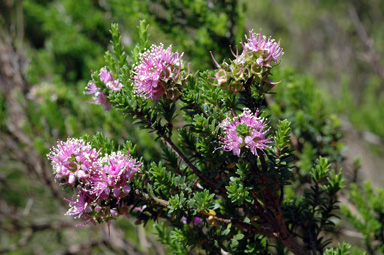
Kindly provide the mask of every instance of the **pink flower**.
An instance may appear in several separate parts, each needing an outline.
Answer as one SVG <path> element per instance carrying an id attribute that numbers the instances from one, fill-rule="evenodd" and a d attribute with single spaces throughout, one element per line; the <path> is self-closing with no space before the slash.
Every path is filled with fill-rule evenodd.
<path id="1" fill-rule="evenodd" d="M 80 225 L 84 225 L 90 222 L 96 222 L 108 221 L 118 214 L 124 214 L 127 210 L 127 205 L 120 200 L 131 192 L 131 188 L 130 184 L 135 173 L 140 170 L 141 163 L 119 151 L 104 155 L 104 157 L 100 157 L 100 150 L 96 151 L 88 142 L 87 144 L 82 140 L 69 138 L 66 142 L 59 141 L 57 147 L 52 148 L 51 152 L 47 155 L 51 162 L 56 179 L 60 184 L 70 186 L 75 190 L 75 194 L 72 200 L 64 199 L 70 203 L 70 205 L 67 215 L 72 215 L 76 218 L 82 218 L 88 220 Z"/>
<path id="2" fill-rule="evenodd" d="M 129 184 L 134 174 L 140 170 L 141 163 L 131 158 L 127 155 L 122 154 L 119 150 L 119 152 L 112 152 L 111 155 L 106 155 L 100 159 L 94 167 L 91 173 L 89 180 L 89 187 L 88 191 L 91 195 L 95 196 L 95 200 L 106 200 L 114 198 L 118 198 L 118 202 L 122 198 L 128 195 L 128 193 L 132 190 Z"/>
<path id="3" fill-rule="evenodd" d="M 106 85 L 106 87 L 113 91 L 117 92 L 121 90 L 123 86 L 119 81 L 119 79 L 116 80 L 107 82 Z"/>
<path id="4" fill-rule="evenodd" d="M 198 217 L 194 217 L 193 219 L 194 220 L 189 223 L 189 224 L 196 225 L 194 226 L 202 224 L 202 218 Z M 184 224 L 187 224 L 187 219 L 184 215 L 181 219 Z"/>
<path id="5" fill-rule="evenodd" d="M 277 63 L 282 55 L 284 54 L 283 50 L 280 46 L 280 40 L 276 44 L 275 40 L 270 37 L 267 40 L 266 36 L 262 36 L 262 31 L 260 28 L 260 33 L 256 35 L 253 31 L 249 31 L 249 37 L 246 36 L 246 43 L 242 42 L 243 50 L 243 54 L 241 55 L 246 55 L 251 54 L 257 57 L 256 62 L 260 67 L 265 66 L 272 67 L 272 62 Z"/>
<path id="6" fill-rule="evenodd" d="M 111 110 L 112 106 L 108 99 L 106 94 L 100 90 L 102 89 L 98 87 L 94 84 L 95 83 L 89 82 L 84 93 L 84 94 L 89 95 L 93 95 L 94 102 L 89 102 L 87 103 L 96 104 L 100 104 L 104 105 L 105 111 L 107 112 Z"/>
<path id="7" fill-rule="evenodd" d="M 183 77 L 182 66 L 181 60 L 183 55 L 176 52 L 172 52 L 172 45 L 165 49 L 164 50 L 162 43 L 158 46 L 154 44 L 148 50 L 141 55 L 138 65 L 134 66 L 133 71 L 134 76 L 131 78 L 134 80 L 133 85 L 135 88 L 134 93 L 145 98 L 150 98 L 155 100 L 160 99 L 164 94 L 170 99 L 177 99 L 180 95 L 179 89 L 187 77 Z"/>
<path id="8" fill-rule="evenodd" d="M 228 118 L 223 121 L 220 126 L 223 128 L 225 135 L 222 142 L 223 146 L 217 149 L 223 149 L 226 151 L 232 151 L 234 155 L 240 156 L 241 151 L 244 147 L 249 149 L 253 155 L 258 155 L 257 150 L 263 150 L 270 147 L 267 144 L 271 138 L 265 138 L 269 128 L 266 130 L 266 119 L 257 117 L 257 111 L 254 115 L 249 109 L 245 109 L 242 114 L 237 116 L 233 113 L 233 118 Z"/>
<path id="9" fill-rule="evenodd" d="M 64 199 L 70 204 L 70 208 L 67 212 L 66 215 L 71 215 L 75 218 L 81 219 L 85 219 L 86 221 L 82 223 L 76 225 L 77 227 L 79 226 L 83 226 L 91 222 L 95 222 L 95 218 L 91 215 L 93 210 L 91 205 L 90 202 L 89 196 L 84 192 L 80 189 L 77 189 L 76 193 L 74 195 L 72 200 Z"/>
<path id="10" fill-rule="evenodd" d="M 107 83 L 113 81 L 114 81 L 114 79 L 112 75 L 106 68 L 107 67 L 102 67 L 104 68 L 101 68 L 99 72 L 100 72 L 99 76 L 101 81 L 105 83 Z"/>
<path id="11" fill-rule="evenodd" d="M 103 104 L 106 112 L 111 110 L 112 106 L 110 102 L 107 97 L 106 93 L 102 91 L 102 88 L 98 87 L 94 84 L 96 82 L 94 81 L 90 82 L 89 82 L 84 93 L 84 94 L 89 95 L 93 95 L 94 102 L 89 102 L 87 103 L 97 104 Z M 121 90 L 123 86 L 119 81 L 119 79 L 114 79 L 111 72 L 108 71 L 106 67 L 104 67 L 100 69 L 99 73 L 100 81 L 104 83 L 106 88 L 113 91 L 117 92 Z"/>
<path id="12" fill-rule="evenodd" d="M 99 152 L 92 148 L 89 143 L 87 145 L 83 140 L 68 138 L 66 142 L 59 141 L 57 147 L 52 148 L 50 153 L 47 155 L 51 162 L 55 176 L 56 181 L 60 183 L 69 185 L 70 186 L 74 185 L 76 180 L 84 181 L 84 179 L 88 178 L 89 174 L 94 163 L 98 160 Z"/>
<path id="13" fill-rule="evenodd" d="M 66 201 L 70 203 L 70 208 L 66 214 L 67 215 L 72 215 L 76 217 L 74 218 L 81 218 L 83 215 L 88 213 L 92 211 L 92 209 L 89 204 L 89 199 L 87 195 L 87 194 L 80 190 L 78 190 L 75 194 L 72 200 L 65 199 Z"/>
<path id="14" fill-rule="evenodd" d="M 228 89 L 234 93 L 238 93 L 244 91 L 245 85 L 250 80 L 254 84 L 256 84 L 258 90 L 264 93 L 268 92 L 276 83 L 270 81 L 269 76 L 272 68 L 280 63 L 280 58 L 284 53 L 282 48 L 280 48 L 280 41 L 276 43 L 271 37 L 267 38 L 261 34 L 261 29 L 260 34 L 256 34 L 252 31 L 249 31 L 249 37 L 246 36 L 246 41 L 241 43 L 243 47 L 241 55 L 236 47 L 236 52 L 235 54 L 231 48 L 232 53 L 235 58 L 228 63 L 224 62 L 220 65 L 215 59 L 211 51 L 211 56 L 217 67 L 216 75 L 213 77 L 209 76 L 209 78 L 217 81 L 217 84 L 212 84 L 216 86 L 220 86 L 224 89 Z"/>
<path id="15" fill-rule="evenodd" d="M 117 92 L 121 90 L 123 86 L 119 81 L 119 79 L 114 79 L 111 72 L 108 72 L 107 68 L 105 67 L 104 67 L 100 69 L 100 73 L 99 76 L 101 81 L 105 83 L 106 87 L 111 90 Z"/>

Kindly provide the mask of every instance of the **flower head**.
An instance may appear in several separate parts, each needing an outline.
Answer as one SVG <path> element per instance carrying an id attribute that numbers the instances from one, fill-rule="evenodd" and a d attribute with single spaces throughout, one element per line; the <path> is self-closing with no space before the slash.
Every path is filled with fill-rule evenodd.
<path id="1" fill-rule="evenodd" d="M 92 184 L 91 185 L 90 193 L 96 195 L 98 199 L 115 198 L 121 198 L 125 196 L 130 192 L 131 188 L 129 184 L 134 174 L 140 170 L 141 163 L 131 158 L 127 155 L 125 155 L 119 151 L 118 153 L 114 152 L 110 155 L 106 155 L 100 159 L 98 163 L 98 167 L 93 169 L 91 180 Z"/>
<path id="2" fill-rule="evenodd" d="M 65 184 L 70 186 L 74 185 L 75 181 L 78 180 L 84 181 L 84 179 L 88 178 L 92 167 L 94 163 L 98 160 L 99 152 L 92 148 L 89 143 L 87 145 L 83 140 L 77 139 L 69 138 L 66 142 L 59 141 L 57 147 L 53 148 L 47 156 L 52 161 L 53 171 L 55 175 L 55 179 L 60 183 Z"/>
<path id="3" fill-rule="evenodd" d="M 66 215 L 72 215 L 76 217 L 88 220 L 80 225 L 84 225 L 90 222 L 97 222 L 108 221 L 112 219 L 117 215 L 124 215 L 128 210 L 128 206 L 125 201 L 120 200 L 131 192 L 131 182 L 135 173 L 140 170 L 141 163 L 130 157 L 130 156 L 119 151 L 110 154 L 100 155 L 100 150 L 98 151 L 89 144 L 80 139 L 75 139 L 70 138 L 65 142 L 59 141 L 57 147 L 54 147 L 48 155 L 52 165 L 55 178 L 60 184 L 69 186 L 76 190 L 72 200 L 65 199 L 71 205 Z"/>
<path id="4" fill-rule="evenodd" d="M 280 41 L 276 43 L 274 39 L 262 35 L 262 31 L 260 28 L 260 33 L 256 35 L 253 31 L 249 31 L 249 37 L 246 36 L 246 43 L 242 42 L 243 50 L 243 55 L 252 55 L 256 57 L 256 63 L 260 66 L 266 66 L 271 67 L 272 62 L 277 63 L 282 55 L 284 54 L 283 50 L 280 46 Z"/>
<path id="5" fill-rule="evenodd" d="M 74 195 L 72 200 L 64 199 L 70 204 L 70 208 L 67 212 L 66 215 L 72 215 L 76 217 L 74 218 L 81 218 L 83 215 L 88 213 L 92 211 L 92 209 L 90 205 L 89 204 L 89 198 L 87 194 L 80 189 L 78 189 L 76 193 Z"/>
<path id="6" fill-rule="evenodd" d="M 87 103 L 96 104 L 100 104 L 104 105 L 105 111 L 107 112 L 111 110 L 112 108 L 112 106 L 108 99 L 106 94 L 100 90 L 102 89 L 98 87 L 94 84 L 95 83 L 89 82 L 84 93 L 84 94 L 89 95 L 93 95 L 94 102 L 89 102 Z"/>
<path id="7" fill-rule="evenodd" d="M 182 64 L 181 60 L 183 55 L 176 52 L 172 52 L 172 45 L 165 49 L 164 50 L 162 43 L 158 46 L 154 44 L 148 50 L 141 55 L 138 65 L 134 66 L 133 75 L 133 85 L 135 88 L 134 92 L 138 95 L 156 100 L 161 98 L 164 95 L 171 99 L 177 99 L 180 95 L 179 89 L 183 84 L 188 75 L 185 78 L 182 69 Z"/>
<path id="8" fill-rule="evenodd" d="M 119 81 L 119 79 L 114 79 L 114 76 L 113 78 L 112 73 L 107 70 L 106 67 L 104 67 L 100 69 L 100 73 L 99 76 L 101 81 L 105 83 L 106 87 L 111 90 L 117 92 L 121 90 L 123 86 Z"/>
<path id="9" fill-rule="evenodd" d="M 99 87 L 95 85 L 95 81 L 91 81 L 93 82 L 89 82 L 84 93 L 84 94 L 89 95 L 93 95 L 94 102 L 88 102 L 91 103 L 96 104 L 100 104 L 104 105 L 105 111 L 110 111 L 112 107 L 112 106 L 110 102 L 107 97 L 107 94 Z M 100 69 L 99 73 L 100 81 L 105 84 L 103 85 L 109 90 L 117 92 L 121 90 L 123 86 L 120 82 L 119 79 L 115 79 L 112 74 L 112 73 L 108 71 L 106 67 L 104 67 Z"/>
<path id="10" fill-rule="evenodd" d="M 236 116 L 233 112 L 234 118 L 228 118 L 223 121 L 220 125 L 224 131 L 225 135 L 222 142 L 223 146 L 218 148 L 218 149 L 222 148 L 226 151 L 232 151 L 234 155 L 240 156 L 241 149 L 245 147 L 249 149 L 253 155 L 258 155 L 257 150 L 263 150 L 270 147 L 267 144 L 271 138 L 266 138 L 266 135 L 269 129 L 270 128 L 266 129 L 266 120 L 263 118 L 257 117 L 257 111 L 254 115 L 249 109 L 245 109 L 242 114 Z"/>
<path id="11" fill-rule="evenodd" d="M 209 78 L 217 80 L 217 84 L 212 84 L 221 86 L 224 89 L 229 89 L 231 92 L 236 93 L 243 91 L 248 81 L 252 81 L 252 84 L 256 86 L 259 92 L 266 93 L 272 88 L 275 83 L 270 81 L 269 76 L 273 67 L 279 64 L 281 56 L 284 54 L 283 50 L 280 46 L 280 41 L 275 43 L 275 40 L 262 35 L 261 29 L 259 34 L 255 34 L 253 31 L 249 31 L 249 36 L 245 36 L 246 38 L 245 42 L 241 42 L 243 49 L 241 55 L 236 47 L 236 52 L 235 54 L 231 48 L 232 53 L 235 58 L 228 63 L 223 62 L 220 66 L 213 56 L 211 51 L 211 55 L 217 67 L 216 75 Z"/>
<path id="12" fill-rule="evenodd" d="M 106 67 L 104 67 L 100 69 L 99 74 L 100 80 L 105 83 L 107 83 L 113 81 L 114 81 L 114 79 L 111 73 L 111 72 L 108 71 Z"/>
<path id="13" fill-rule="evenodd" d="M 119 81 L 119 79 L 115 79 L 112 74 L 112 73 L 108 71 L 106 67 L 104 67 L 100 69 L 99 73 L 100 81 L 102 81 L 108 89 L 117 92 L 121 90 L 123 86 Z"/>
<path id="14" fill-rule="evenodd" d="M 202 218 L 198 217 L 194 217 L 192 221 L 191 220 L 189 224 L 196 225 L 194 226 L 201 225 L 203 221 Z M 188 222 L 187 223 L 187 219 L 184 215 L 181 219 L 181 222 L 182 220 L 183 224 L 187 224 Z"/>

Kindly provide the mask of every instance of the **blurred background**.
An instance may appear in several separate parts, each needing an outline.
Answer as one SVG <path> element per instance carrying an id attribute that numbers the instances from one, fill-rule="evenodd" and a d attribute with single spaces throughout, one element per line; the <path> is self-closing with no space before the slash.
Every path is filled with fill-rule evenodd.
<path id="1" fill-rule="evenodd" d="M 145 159 L 161 160 L 160 151 L 153 142 L 152 137 L 132 126 L 131 122 L 113 110 L 107 114 L 101 106 L 84 103 L 92 99 L 82 94 L 90 76 L 90 70 L 97 70 L 104 65 L 104 53 L 110 46 L 110 22 L 118 23 L 122 34 L 122 41 L 128 51 L 132 50 L 139 38 L 136 27 L 141 19 L 146 19 L 150 25 L 151 42 L 163 42 L 166 46 L 172 43 L 175 49 L 183 51 L 193 70 L 215 68 L 208 51 L 213 51 L 218 62 L 231 57 L 229 45 L 235 50 L 244 34 L 253 29 L 257 32 L 262 28 L 265 35 L 280 38 L 285 54 L 279 69 L 294 72 L 311 81 L 321 93 L 328 112 L 338 116 L 345 134 L 343 150 L 350 166 L 354 158 L 361 157 L 362 166 L 357 177 L 362 180 L 370 179 L 375 187 L 383 187 L 384 139 L 384 0 L 277 0 L 261 1 L 213 0 L 209 1 L 195 0 L 174 1 L 170 0 L 63 0 L 59 1 L 43 0 L 0 0 L 0 254 L 167 254 L 152 233 L 151 226 L 135 226 L 135 219 L 121 219 L 111 225 L 111 235 L 109 240 L 107 226 L 91 226 L 76 228 L 77 222 L 65 215 L 68 205 L 62 198 L 67 194 L 53 181 L 52 172 L 46 157 L 50 147 L 59 140 L 103 131 L 106 136 L 119 142 L 127 139 L 154 148 L 150 152 L 139 146 L 136 153 Z M 277 86 L 284 87 L 284 80 Z"/>

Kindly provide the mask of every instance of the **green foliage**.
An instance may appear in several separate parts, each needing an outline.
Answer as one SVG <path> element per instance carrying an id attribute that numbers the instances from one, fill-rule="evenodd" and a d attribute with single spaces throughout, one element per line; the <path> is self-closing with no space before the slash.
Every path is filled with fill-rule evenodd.
<path id="1" fill-rule="evenodd" d="M 350 253 L 349 251 L 351 247 L 352 246 L 343 242 L 339 247 L 335 248 L 326 249 L 324 253 L 324 255 L 349 255 Z"/>
<path id="2" fill-rule="evenodd" d="M 184 193 L 180 193 L 180 195 L 178 194 L 175 195 L 170 197 L 168 203 L 169 203 L 168 206 L 169 210 L 168 213 L 171 214 L 175 211 L 179 210 L 183 208 L 184 208 L 184 203 L 186 202 L 186 198 L 184 197 Z"/>
<path id="3" fill-rule="evenodd" d="M 315 89 L 314 81 L 307 76 L 294 74 L 292 71 L 286 70 L 278 74 L 284 77 L 285 86 L 276 86 L 276 94 L 270 108 L 272 114 L 284 119 L 285 118 L 292 123 L 292 131 L 295 138 L 296 148 L 298 152 L 298 157 L 307 157 L 308 153 L 303 153 L 303 149 L 312 148 L 310 154 L 316 153 L 325 157 L 328 157 L 331 162 L 338 162 L 342 160 L 342 145 L 339 141 L 343 135 L 340 126 L 340 122 L 336 116 L 330 115 L 326 112 L 326 106 L 321 92 Z M 281 76 L 276 79 L 282 79 Z"/>
<path id="4" fill-rule="evenodd" d="M 372 78 L 366 82 L 365 87 L 360 95 L 361 99 L 359 103 L 354 98 L 350 91 L 352 90 L 351 85 L 350 79 L 345 78 L 342 85 L 341 90 L 341 98 L 336 105 L 338 112 L 346 113 L 354 127 L 358 128 L 360 130 L 368 130 L 380 137 L 384 137 L 381 120 L 383 119 L 383 111 L 379 110 L 384 107 L 384 96 L 380 89 L 380 85 L 383 84 L 381 80 L 377 78 Z"/>
<path id="5" fill-rule="evenodd" d="M 310 174 L 315 184 L 318 184 L 328 176 L 328 173 L 330 166 L 327 159 L 322 157 L 320 157 L 318 161 L 318 164 L 311 170 Z"/>
<path id="6" fill-rule="evenodd" d="M 48 77 L 53 74 L 62 76 L 68 82 L 73 83 L 78 80 L 86 78 L 89 74 L 89 70 L 94 69 L 102 64 L 102 56 L 104 49 L 107 45 L 105 40 L 108 36 L 108 20 L 104 17 L 105 9 L 99 5 L 94 5 L 93 1 L 83 1 L 83 5 L 78 5 L 76 1 L 68 0 L 57 2 L 52 1 L 38 2 L 31 0 L 22 2 L 27 22 L 25 22 L 27 35 L 31 42 L 38 50 L 32 52 L 32 62 L 30 66 L 28 75 L 29 79 L 32 84 L 38 83 L 42 77 Z M 90 15 L 83 15 L 87 13 Z"/>
<path id="7" fill-rule="evenodd" d="M 249 201 L 249 190 L 250 188 L 244 186 L 240 179 L 239 178 L 231 177 L 230 180 L 229 186 L 226 186 L 227 191 L 228 195 L 228 198 L 230 198 L 232 203 L 237 203 L 237 205 L 241 205 L 242 204 L 246 201 Z"/>
<path id="8" fill-rule="evenodd" d="M 149 171 L 150 177 L 150 178 L 154 180 L 153 187 L 154 191 L 160 192 L 161 191 L 167 191 L 167 188 L 170 187 L 174 186 L 172 182 L 174 175 L 172 172 L 167 172 L 165 167 L 163 167 L 161 162 L 159 162 L 158 166 L 157 164 L 153 162 Z M 170 195 L 166 193 L 165 193 L 165 195 Z"/>
<path id="9" fill-rule="evenodd" d="M 146 19 L 153 27 L 151 32 L 166 34 L 166 40 L 170 40 L 183 50 L 190 59 L 193 66 L 203 69 L 215 66 L 206 50 L 207 49 L 214 51 L 216 56 L 220 59 L 230 56 L 229 45 L 236 45 L 244 33 L 244 25 L 245 21 L 244 12 L 247 4 L 234 0 L 228 1 L 220 0 L 216 0 L 210 3 L 189 0 L 185 1 L 159 1 L 155 0 L 135 1 L 131 1 L 129 6 L 124 2 L 117 0 L 113 0 L 113 5 L 116 15 L 122 17 L 128 13 L 135 15 L 139 14 L 139 19 Z"/>
<path id="10" fill-rule="evenodd" d="M 286 216 L 291 227 L 298 230 L 297 235 L 302 236 L 308 243 L 309 249 L 323 253 L 326 246 L 332 241 L 329 239 L 325 239 L 319 234 L 323 229 L 331 231 L 335 225 L 334 220 L 335 218 L 339 218 L 334 212 L 339 208 L 337 199 L 336 192 L 343 188 L 344 179 L 341 174 L 341 170 L 337 175 L 333 170 L 330 174 L 330 164 L 326 158 L 319 157 L 318 162 L 312 169 L 310 173 L 312 183 L 310 189 L 306 189 L 302 201 L 293 201 L 287 204 L 286 212 L 288 213 Z M 323 186 L 319 184 L 323 182 Z"/>
<path id="11" fill-rule="evenodd" d="M 275 134 L 274 143 L 275 143 L 274 146 L 276 147 L 277 151 L 282 151 L 285 147 L 289 146 L 290 140 L 290 131 L 291 133 L 290 125 L 291 123 L 287 120 L 286 119 L 282 121 L 279 121 L 278 125 L 278 129 Z"/>
<path id="12" fill-rule="evenodd" d="M 180 239 L 172 239 L 178 234 L 173 234 L 173 238 L 171 238 L 171 234 L 174 232 L 170 232 L 167 228 L 166 226 L 163 222 L 158 224 L 154 224 L 154 226 L 158 233 L 161 243 L 168 245 L 170 247 L 169 252 L 169 254 L 176 255 L 181 255 L 188 254 L 187 246 L 183 245 L 179 245 L 181 244 L 177 242 Z M 182 239 L 182 234 L 181 237 Z"/>
<path id="13" fill-rule="evenodd" d="M 268 249 L 268 243 L 266 238 L 262 236 L 255 235 L 254 240 L 249 240 L 249 242 L 246 246 L 246 248 L 244 252 L 247 254 L 263 254 L 265 250 L 266 252 Z"/>
<path id="14" fill-rule="evenodd" d="M 328 184 L 322 187 L 327 191 L 328 195 L 332 197 L 336 195 L 336 193 L 346 187 L 343 185 L 344 181 L 345 181 L 343 176 L 342 175 L 342 170 L 341 168 L 338 174 L 337 174 L 334 172 L 331 173 L 329 177 L 327 177 Z"/>
<path id="15" fill-rule="evenodd" d="M 379 254 L 384 252 L 384 238 L 383 234 L 384 222 L 384 208 L 383 204 L 384 194 L 384 189 L 380 188 L 374 190 L 370 182 L 366 181 L 363 187 L 360 187 L 356 184 L 352 184 L 349 192 L 351 201 L 356 207 L 358 213 L 354 213 L 346 206 L 342 206 L 342 211 L 343 213 L 358 231 L 362 233 L 364 237 L 364 241 L 368 254 Z"/>
<path id="16" fill-rule="evenodd" d="M 86 142 L 90 142 L 91 146 L 96 149 L 101 151 L 102 153 L 109 154 L 113 151 L 117 150 L 126 153 L 134 154 L 137 145 L 133 145 L 132 142 L 127 140 L 122 146 L 117 146 L 113 143 L 115 142 L 109 138 L 104 136 L 101 132 L 97 132 L 92 138 L 87 134 L 80 138 L 82 139 Z"/>
<path id="17" fill-rule="evenodd" d="M 210 194 L 208 190 L 204 190 L 203 192 L 196 192 L 194 195 L 194 200 L 196 204 L 196 208 L 200 211 L 207 212 L 209 212 L 210 209 L 214 209 L 215 203 L 214 205 L 214 200 L 215 194 Z"/>
<path id="18" fill-rule="evenodd" d="M 145 52 L 144 51 L 147 47 L 148 49 L 149 43 L 149 36 L 148 32 L 149 24 L 148 26 L 145 20 L 141 20 L 140 23 L 139 27 L 138 25 L 139 31 L 139 40 L 132 52 L 132 59 L 134 63 L 138 62 L 139 53 Z"/>

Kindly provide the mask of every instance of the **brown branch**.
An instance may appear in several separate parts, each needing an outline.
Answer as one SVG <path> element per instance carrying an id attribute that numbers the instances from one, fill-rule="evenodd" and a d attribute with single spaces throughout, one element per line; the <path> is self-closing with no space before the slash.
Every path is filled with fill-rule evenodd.
<path id="1" fill-rule="evenodd" d="M 215 221 L 227 224 L 232 224 L 232 226 L 245 230 L 252 233 L 266 235 L 264 236 L 274 237 L 278 235 L 279 234 L 275 233 L 267 227 L 257 228 L 251 225 L 239 220 L 235 219 L 230 219 L 223 216 L 219 214 L 216 215 L 211 217 L 215 220 Z M 135 195 L 147 201 L 152 201 L 156 202 L 161 206 L 165 208 L 169 207 L 168 206 L 168 201 L 152 196 L 149 195 L 140 191 L 141 190 L 135 189 L 137 190 L 134 190 Z M 207 218 L 210 216 L 203 214 L 199 214 L 199 217 L 203 218 Z"/>
<path id="2" fill-rule="evenodd" d="M 270 237 L 275 237 L 276 235 L 277 234 L 270 229 L 265 227 L 257 228 L 242 221 L 234 219 L 230 219 L 219 216 L 213 216 L 213 219 L 219 222 L 221 222 L 227 224 L 232 224 L 233 227 L 237 227 L 241 229 L 245 229 L 250 232 L 255 234 L 259 234 L 264 235 Z M 206 217 L 208 216 L 203 215 Z"/>
<path id="3" fill-rule="evenodd" d="M 161 199 L 158 198 L 153 196 L 149 196 L 148 194 L 142 192 L 138 189 L 135 189 L 134 191 L 135 195 L 136 195 L 141 198 L 147 201 L 154 201 L 156 202 L 163 207 L 168 207 L 168 201 Z"/>
<path id="4" fill-rule="evenodd" d="M 292 252 L 296 255 L 303 255 L 307 254 L 303 248 L 298 242 L 295 237 L 291 235 L 287 227 L 282 214 L 281 208 L 278 202 L 277 194 L 274 195 L 269 193 L 264 188 L 263 196 L 269 201 L 265 201 L 265 206 L 266 210 L 272 212 L 273 216 L 272 216 L 267 213 L 263 213 L 266 220 L 274 227 L 275 231 L 273 236 L 278 239 Z M 268 171 L 264 155 L 260 153 L 259 158 L 260 158 L 263 175 L 264 176 L 260 176 L 261 180 L 261 185 L 265 188 L 268 184 L 268 180 L 266 179 L 267 175 L 267 171 Z M 254 172 L 260 173 L 260 169 L 254 170 Z M 255 203 L 257 202 L 256 197 L 254 197 Z M 259 168 L 255 164 L 254 167 Z"/>
<path id="5" fill-rule="evenodd" d="M 251 194 L 254 200 L 254 204 L 248 203 L 247 204 L 250 208 L 254 208 L 257 213 L 266 220 L 272 225 L 275 231 L 278 231 L 278 225 L 277 227 L 276 222 L 274 219 L 265 209 L 258 201 L 257 194 L 253 191 L 251 191 Z M 254 165 L 251 161 L 250 171 L 258 178 L 260 182 L 260 185 L 263 186 L 262 182 L 262 178 L 260 172 L 260 170 L 257 165 L 257 161 Z"/>
<path id="6" fill-rule="evenodd" d="M 209 178 L 203 173 L 194 165 L 192 163 L 182 152 L 172 141 L 169 137 L 161 136 L 162 140 L 167 144 L 170 146 L 170 147 L 182 160 L 201 180 L 210 186 L 214 188 L 218 188 L 219 192 L 219 195 L 227 196 L 225 187 L 223 186 L 218 187 L 218 183 L 217 183 L 212 179 Z"/>

